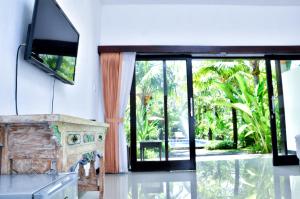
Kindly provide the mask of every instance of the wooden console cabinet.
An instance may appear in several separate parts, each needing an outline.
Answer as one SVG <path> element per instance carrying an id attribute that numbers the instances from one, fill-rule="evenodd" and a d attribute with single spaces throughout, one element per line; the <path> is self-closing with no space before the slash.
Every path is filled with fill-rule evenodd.
<path id="1" fill-rule="evenodd" d="M 2 144 L 1 163 L 1 174 L 13 174 L 36 173 L 46 173 L 55 166 L 58 172 L 68 172 L 70 168 L 81 159 L 83 154 L 91 153 L 97 151 L 104 156 L 104 147 L 106 131 L 109 125 L 107 124 L 64 115 L 23 115 L 21 116 L 0 116 L 0 147 Z M 102 166 L 104 166 L 104 160 L 102 159 Z M 102 167 L 100 171 L 106 171 Z M 101 173 L 101 177 L 105 174 Z"/>

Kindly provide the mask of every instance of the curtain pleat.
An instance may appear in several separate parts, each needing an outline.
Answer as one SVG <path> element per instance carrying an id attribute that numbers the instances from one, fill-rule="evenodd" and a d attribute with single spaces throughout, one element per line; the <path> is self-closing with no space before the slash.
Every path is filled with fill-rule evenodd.
<path id="1" fill-rule="evenodd" d="M 118 134 L 119 130 L 119 123 L 123 120 L 119 118 L 120 112 L 119 108 L 120 100 L 121 77 L 122 69 L 121 64 L 122 58 L 121 53 L 101 53 L 100 59 L 102 70 L 103 92 L 104 102 L 105 116 L 105 120 L 110 126 L 107 133 L 106 137 L 105 146 L 105 165 L 106 173 L 119 173 L 119 138 Z"/>
<path id="2" fill-rule="evenodd" d="M 135 52 L 123 52 L 122 55 L 122 75 L 121 73 L 122 78 L 121 82 L 120 99 L 120 118 L 124 118 L 125 116 L 126 109 L 129 101 L 133 75 L 134 71 L 136 54 Z M 119 127 L 119 153 L 120 169 L 120 173 L 124 173 L 128 172 L 128 166 L 127 147 L 126 134 L 124 124 L 124 122 L 120 122 Z"/>

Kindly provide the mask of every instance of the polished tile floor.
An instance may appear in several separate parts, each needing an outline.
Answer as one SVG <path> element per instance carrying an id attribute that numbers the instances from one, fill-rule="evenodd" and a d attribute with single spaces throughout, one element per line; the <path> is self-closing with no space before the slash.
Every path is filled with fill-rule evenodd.
<path id="1" fill-rule="evenodd" d="M 300 166 L 272 167 L 272 157 L 269 155 L 233 155 L 231 156 L 214 156 L 197 159 L 197 171 L 165 172 L 158 172 L 134 173 L 114 175 L 106 175 L 105 190 L 105 199 L 165 199 L 221 199 L 227 199 L 231 198 L 244 199 L 300 199 Z M 97 193 L 90 192 L 85 194 L 80 198 L 88 199 L 97 198 Z"/>

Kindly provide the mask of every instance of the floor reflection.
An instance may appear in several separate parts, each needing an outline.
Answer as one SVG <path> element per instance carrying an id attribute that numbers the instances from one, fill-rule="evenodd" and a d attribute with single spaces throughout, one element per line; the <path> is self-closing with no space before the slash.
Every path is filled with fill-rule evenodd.
<path id="1" fill-rule="evenodd" d="M 131 184 L 132 198 L 162 198 L 176 198 L 180 199 L 191 198 L 196 198 L 196 177 L 195 172 L 191 172 L 185 173 L 182 172 L 178 173 L 158 173 L 154 175 L 151 173 L 143 174 L 141 173 L 133 175 Z"/>
<path id="2" fill-rule="evenodd" d="M 272 156 L 258 155 L 232 156 L 222 157 L 222 160 L 214 161 L 218 157 L 203 158 L 197 162 L 197 172 L 161 172 L 133 173 L 117 175 L 107 175 L 106 178 L 105 198 L 114 199 L 126 198 L 139 199 L 190 199 L 198 198 L 201 199 L 225 199 L 229 198 L 246 199 L 268 199 L 272 198 L 279 199 L 296 199 L 300 198 L 300 166 L 272 167 Z"/>
<path id="3" fill-rule="evenodd" d="M 209 161 L 199 161 L 197 165 L 197 188 L 198 198 L 212 199 L 219 198 L 239 198 L 243 199 L 248 198 L 259 198 L 263 199 L 276 198 L 274 199 L 280 198 L 293 199 L 300 198 L 300 195 L 297 193 L 300 186 L 300 167 L 298 166 L 272 167 L 272 158 L 269 156 L 245 156 L 234 159 L 229 158 L 229 160 Z M 291 182 L 293 183 L 293 187 L 291 186 Z M 298 189 L 294 188 L 298 186 Z"/>

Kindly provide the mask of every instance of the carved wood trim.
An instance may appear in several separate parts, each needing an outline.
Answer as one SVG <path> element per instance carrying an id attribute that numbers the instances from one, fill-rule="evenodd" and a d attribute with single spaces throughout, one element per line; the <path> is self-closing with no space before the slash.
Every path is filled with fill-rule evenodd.
<path id="1" fill-rule="evenodd" d="M 104 195 L 104 178 L 105 172 L 104 159 L 102 156 L 100 159 L 100 165 L 98 177 L 96 174 L 95 163 L 93 160 L 90 162 L 90 166 L 89 173 L 86 177 L 86 174 L 84 168 L 80 163 L 79 167 L 79 175 L 78 188 L 79 192 L 90 191 L 99 191 L 99 198 L 102 199 Z"/>
<path id="2" fill-rule="evenodd" d="M 97 151 L 104 155 L 105 136 L 108 125 L 96 125 L 69 123 L 58 121 L 47 121 L 43 122 L 39 120 L 37 123 L 28 122 L 27 120 L 23 123 L 11 122 L 2 124 L 0 119 L 0 142 L 3 146 L 0 161 L 1 174 L 6 174 L 15 173 L 19 174 L 24 173 L 47 173 L 51 168 L 51 162 L 56 161 L 57 165 L 56 165 L 58 172 L 68 172 L 71 166 L 80 160 L 83 154 L 85 153 Z M 93 163 L 90 169 L 88 178 L 85 178 L 80 181 L 81 185 L 87 189 L 92 189 L 100 192 L 103 197 L 104 185 L 104 162 L 102 157 L 101 169 L 100 174 L 96 176 L 96 171 Z M 82 141 L 78 144 L 70 145 L 68 143 L 68 135 L 73 133 L 80 135 Z M 83 142 L 83 137 L 85 134 L 93 137 L 93 140 L 89 137 L 86 138 L 86 143 Z"/>
<path id="3" fill-rule="evenodd" d="M 7 134 L 8 136 L 8 131 L 5 125 L 3 125 L 1 129 L 2 129 L 1 132 L 2 136 L 1 136 L 3 147 L 2 146 L 1 168 L 1 174 L 9 174 L 10 166 L 9 167 L 8 150 L 8 141 Z"/>

